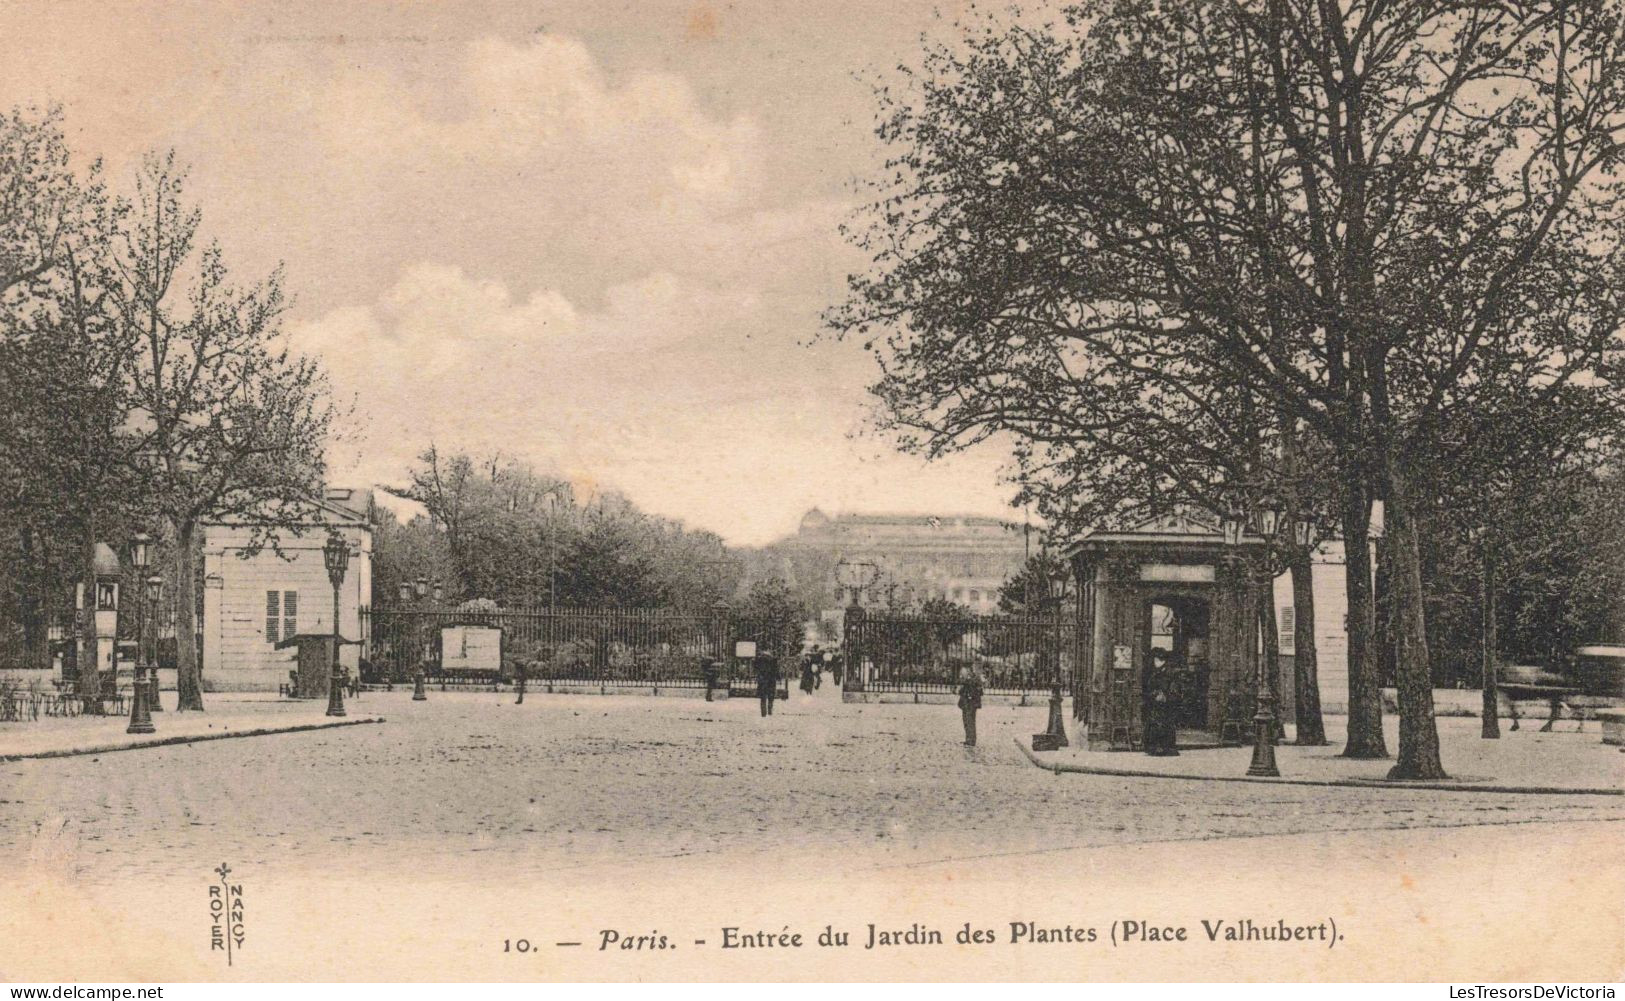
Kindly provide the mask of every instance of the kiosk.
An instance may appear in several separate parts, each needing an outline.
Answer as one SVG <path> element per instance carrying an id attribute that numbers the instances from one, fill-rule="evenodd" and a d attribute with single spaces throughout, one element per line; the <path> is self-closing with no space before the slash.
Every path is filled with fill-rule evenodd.
<path id="1" fill-rule="evenodd" d="M 1271 585 L 1265 567 L 1265 540 L 1239 531 L 1229 538 L 1217 527 L 1187 515 L 1173 515 L 1123 531 L 1098 531 L 1085 536 L 1067 552 L 1078 587 L 1082 662 L 1074 680 L 1074 713 L 1081 743 L 1092 750 L 1143 750 L 1169 754 L 1177 744 L 1242 743 L 1247 737 L 1255 709 L 1259 667 L 1258 614 L 1261 597 Z"/>

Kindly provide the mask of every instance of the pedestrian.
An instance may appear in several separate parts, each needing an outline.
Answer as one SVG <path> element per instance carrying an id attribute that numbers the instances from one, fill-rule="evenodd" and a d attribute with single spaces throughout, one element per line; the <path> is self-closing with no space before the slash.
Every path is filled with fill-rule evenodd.
<path id="1" fill-rule="evenodd" d="M 829 662 L 834 684 L 840 688 L 843 684 L 843 666 L 844 662 L 842 658 L 839 654 L 831 654 L 827 653 L 825 655 Z"/>
<path id="2" fill-rule="evenodd" d="M 982 703 L 983 691 L 983 684 L 977 671 L 971 668 L 964 676 L 959 687 L 958 704 L 961 711 L 964 730 L 964 744 L 968 747 L 975 747 L 977 742 L 976 721 L 976 714 Z"/>
<path id="3" fill-rule="evenodd" d="M 1177 756 L 1177 729 L 1175 710 L 1179 692 L 1178 674 L 1170 651 L 1155 648 L 1151 653 L 1149 672 L 1146 681 L 1144 711 L 1144 751 L 1151 756 Z"/>
<path id="4" fill-rule="evenodd" d="M 802 661 L 800 684 L 800 689 L 806 694 L 810 695 L 813 691 L 815 686 L 813 662 L 812 657 L 805 657 Z"/>
<path id="5" fill-rule="evenodd" d="M 517 695 L 515 704 L 523 704 L 527 678 L 527 663 L 523 660 L 516 662 L 516 689 Z"/>
<path id="6" fill-rule="evenodd" d="M 764 652 L 755 658 L 755 667 L 761 716 L 765 717 L 773 714 L 773 705 L 780 674 L 778 659 L 776 655 L 770 652 Z"/>

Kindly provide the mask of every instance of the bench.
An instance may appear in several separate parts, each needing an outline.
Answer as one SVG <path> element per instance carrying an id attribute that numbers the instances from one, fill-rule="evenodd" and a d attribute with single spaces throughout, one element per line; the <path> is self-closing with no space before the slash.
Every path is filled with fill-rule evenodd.
<path id="1" fill-rule="evenodd" d="M 455 668 L 426 668 L 425 673 L 426 684 L 439 686 L 440 690 L 445 691 L 450 687 L 483 688 L 498 692 L 501 684 L 500 672 L 493 669 Z"/>
<path id="2" fill-rule="evenodd" d="M 36 692 L 11 690 L 0 693 L 0 722 L 14 722 L 37 721 L 40 715 L 42 696 Z"/>

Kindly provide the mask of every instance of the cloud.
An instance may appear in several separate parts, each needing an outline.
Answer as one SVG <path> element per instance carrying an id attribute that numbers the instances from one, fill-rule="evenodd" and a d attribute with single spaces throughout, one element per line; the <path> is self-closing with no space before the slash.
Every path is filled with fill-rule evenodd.
<path id="1" fill-rule="evenodd" d="M 923 470 L 876 438 L 858 438 L 874 366 L 854 345 L 805 344 L 859 262 L 835 231 L 852 207 L 840 190 L 852 139 L 839 131 L 827 87 L 847 71 L 798 41 L 722 35 L 699 58 L 655 32 L 634 43 L 621 23 L 576 34 L 462 24 L 451 6 L 404 9 L 381 21 L 353 4 L 251 19 L 206 6 L 191 12 L 157 7 L 143 34 L 118 36 L 149 58 L 114 60 L 67 22 L 42 46 L 21 46 L 26 66 L 74 65 L 66 76 L 0 68 L 0 90 L 49 78 L 70 89 L 70 121 L 88 124 L 121 175 L 146 147 L 172 145 L 197 166 L 191 189 L 235 269 L 250 277 L 286 260 L 292 342 L 325 362 L 341 395 L 356 400 L 356 429 L 332 449 L 333 474 L 350 482 L 395 482 L 429 441 L 486 453 L 497 450 L 623 489 L 644 507 L 754 543 L 791 529 L 805 508 L 997 510 L 1003 489 L 982 459 Z"/>
<path id="2" fill-rule="evenodd" d="M 580 480 L 614 485 L 650 510 L 718 531 L 732 541 L 763 542 L 787 530 L 806 506 L 995 509 L 994 468 L 984 458 L 925 469 L 871 441 L 852 440 L 864 399 L 840 345 L 822 344 L 788 353 L 776 338 L 755 336 L 772 325 L 768 301 L 747 291 L 719 291 L 664 272 L 607 289 L 602 308 L 582 308 L 552 289 L 518 295 L 501 283 L 442 264 L 413 264 L 370 306 L 341 308 L 290 329 L 292 347 L 324 358 L 339 394 L 357 399 L 357 422 L 333 456 L 336 475 L 358 482 L 396 482 L 426 444 L 517 457 Z"/>

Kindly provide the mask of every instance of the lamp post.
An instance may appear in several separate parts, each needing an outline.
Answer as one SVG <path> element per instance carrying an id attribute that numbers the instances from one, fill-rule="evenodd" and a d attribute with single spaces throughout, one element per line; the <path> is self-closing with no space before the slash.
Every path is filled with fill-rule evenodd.
<path id="1" fill-rule="evenodd" d="M 138 635 L 138 652 L 132 687 L 131 717 L 126 732 L 130 734 L 150 734 L 156 732 L 148 706 L 148 694 L 144 669 L 146 658 L 146 636 L 148 628 L 147 615 L 143 614 Z M 130 552 L 131 564 L 138 572 L 147 569 L 150 559 L 150 537 L 144 532 L 137 532 L 131 541 Z M 155 677 L 157 670 L 151 668 Z"/>
<path id="2" fill-rule="evenodd" d="M 1254 745 L 1252 758 L 1247 774 L 1251 776 L 1280 777 L 1275 755 L 1276 717 L 1274 709 L 1276 698 L 1269 680 L 1269 666 L 1262 650 L 1259 655 L 1257 675 L 1257 707 L 1254 718 Z M 1250 563 L 1248 567 L 1248 583 L 1253 583 L 1258 576 L 1263 576 L 1265 588 L 1270 584 L 1269 570 L 1272 549 L 1281 524 L 1281 512 L 1273 502 L 1267 502 L 1257 511 L 1256 526 L 1266 544 L 1263 558 L 1265 569 L 1261 575 L 1255 573 Z M 1253 618 L 1257 621 L 1259 606 L 1256 597 L 1253 602 Z"/>
<path id="3" fill-rule="evenodd" d="M 329 701 L 326 715 L 330 717 L 343 717 L 347 715 L 343 702 L 339 660 L 341 639 L 339 628 L 340 600 L 340 589 L 344 579 L 350 554 L 348 545 L 340 534 L 333 530 L 329 535 L 323 550 L 324 562 L 333 590 L 333 644 L 329 686 Z"/>
<path id="4" fill-rule="evenodd" d="M 419 576 L 415 582 L 403 581 L 400 586 L 400 594 L 404 605 L 410 605 L 415 597 L 417 602 L 416 610 L 419 614 L 413 618 L 410 633 L 410 648 L 413 661 L 413 701 L 427 701 L 426 682 L 422 644 L 420 638 L 422 602 L 430 590 L 430 582 L 426 576 Z"/>
<path id="5" fill-rule="evenodd" d="M 861 632 L 865 613 L 861 603 L 861 594 L 864 588 L 872 584 L 879 574 L 879 566 L 865 561 L 849 561 L 844 558 L 838 561 L 835 569 L 838 584 L 849 592 L 849 603 L 843 614 L 843 690 L 864 690 L 866 680 L 863 676 L 862 667 L 863 658 Z"/>
<path id="6" fill-rule="evenodd" d="M 566 484 L 558 483 L 541 492 L 537 499 L 545 497 L 547 501 L 548 525 L 547 535 L 548 541 L 548 578 L 549 612 L 556 612 L 556 585 L 557 563 L 558 511 L 565 497 Z"/>
<path id="7" fill-rule="evenodd" d="M 148 711 L 154 713 L 162 711 L 158 671 L 158 647 L 161 623 L 159 617 L 163 579 L 161 575 L 155 573 L 148 576 L 145 581 L 145 595 L 152 625 L 150 640 L 150 656 L 148 660 Z"/>
<path id="8" fill-rule="evenodd" d="M 875 581 L 879 574 L 879 568 L 876 564 L 864 561 L 849 561 L 843 558 L 836 563 L 836 574 L 838 583 L 850 592 L 849 607 L 859 607 L 861 603 L 861 592 Z"/>
<path id="9" fill-rule="evenodd" d="M 1042 603 L 1052 620 L 1054 647 L 1050 673 L 1052 690 L 1049 705 L 1048 723 L 1045 733 L 1033 737 L 1034 750 L 1054 750 L 1070 746 L 1064 728 L 1062 682 L 1062 620 L 1064 604 L 1066 576 L 1063 571 L 1046 577 L 1047 593 Z"/>
<path id="10" fill-rule="evenodd" d="M 1481 739 L 1499 739 L 1498 702 L 1497 637 L 1494 554 L 1490 540 L 1486 520 L 1469 528 L 1467 534 L 1469 542 L 1476 549 L 1480 564 L 1479 593 L 1480 597 L 1481 717 Z"/>

